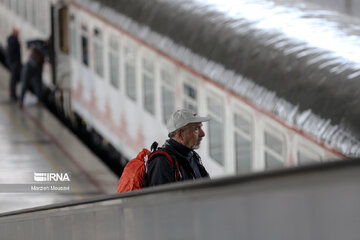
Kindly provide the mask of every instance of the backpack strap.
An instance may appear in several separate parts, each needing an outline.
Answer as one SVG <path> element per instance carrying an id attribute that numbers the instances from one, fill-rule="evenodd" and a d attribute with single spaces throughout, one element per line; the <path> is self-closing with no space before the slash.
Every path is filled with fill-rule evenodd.
<path id="1" fill-rule="evenodd" d="M 178 163 L 176 159 L 172 158 L 168 152 L 162 150 L 158 150 L 151 153 L 148 158 L 147 163 L 148 164 L 149 162 L 154 156 L 159 155 L 163 155 L 167 158 L 170 163 L 172 168 L 175 169 L 176 175 L 175 173 L 176 177 L 175 180 L 178 181 L 179 181 L 181 177 L 181 173 L 180 172 Z M 175 165 L 174 167 L 174 163 L 175 161 Z"/>

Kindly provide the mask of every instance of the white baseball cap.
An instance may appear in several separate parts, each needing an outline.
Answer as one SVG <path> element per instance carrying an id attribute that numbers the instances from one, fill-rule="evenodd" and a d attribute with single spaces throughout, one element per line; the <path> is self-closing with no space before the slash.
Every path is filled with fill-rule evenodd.
<path id="1" fill-rule="evenodd" d="M 212 119 L 209 117 L 201 117 L 199 116 L 195 113 L 189 110 L 183 109 L 179 110 L 178 110 L 171 115 L 167 123 L 167 128 L 169 133 L 173 132 L 178 129 L 185 126 L 190 123 L 205 122 L 206 122 Z"/>

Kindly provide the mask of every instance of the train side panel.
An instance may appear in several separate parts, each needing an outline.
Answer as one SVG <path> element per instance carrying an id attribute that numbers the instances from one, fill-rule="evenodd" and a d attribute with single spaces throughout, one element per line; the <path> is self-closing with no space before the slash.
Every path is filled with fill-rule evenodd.
<path id="1" fill-rule="evenodd" d="M 202 115 L 210 115 L 214 120 L 203 125 L 206 135 L 199 150 L 205 165 L 213 177 L 296 166 L 329 159 L 335 159 L 342 155 L 295 128 L 256 106 L 223 86 L 197 72 L 140 40 L 124 30 L 109 23 L 87 10 L 70 4 L 69 25 L 71 48 L 70 56 L 71 74 L 71 109 L 84 119 L 89 127 L 94 129 L 117 148 L 127 158 L 132 158 L 144 147 L 149 148 L 153 141 L 158 141 L 161 145 L 167 137 L 165 121 L 174 109 L 185 107 L 192 109 Z M 39 20 L 50 16 L 50 3 L 43 5 L 36 3 L 39 9 L 47 10 L 42 17 L 38 17 L 34 24 L 0 4 L 0 23 L 2 36 L 7 36 L 14 25 L 20 27 L 23 50 L 26 39 L 37 37 L 46 38 L 51 33 L 50 24 L 45 25 Z M 46 84 L 50 86 L 50 68 L 46 65 L 44 77 Z M 5 43 L 4 37 L 0 42 Z"/>
<path id="2" fill-rule="evenodd" d="M 335 158 L 337 154 L 318 145 L 297 130 L 259 109 L 240 97 L 223 88 L 213 81 L 202 76 L 191 69 L 184 66 L 124 31 L 107 23 L 85 11 L 76 11 L 75 17 L 78 21 L 77 32 L 84 32 L 84 25 L 87 30 L 88 66 L 84 63 L 82 35 L 78 33 L 77 42 L 80 46 L 77 54 L 80 55 L 73 65 L 73 103 L 74 109 L 107 139 L 119 149 L 126 157 L 131 158 L 144 147 L 149 147 L 153 141 L 164 142 L 167 134 L 165 123 L 168 109 L 173 109 L 185 107 L 195 110 L 201 115 L 209 115 L 214 119 L 209 123 L 203 123 L 206 135 L 199 150 L 205 165 L 214 177 L 256 171 L 268 170 L 308 163 L 313 158 L 320 161 L 326 157 Z M 95 35 L 97 30 L 101 31 L 101 39 L 103 66 L 101 76 L 99 76 L 96 60 L 97 48 L 96 44 L 99 40 Z"/>

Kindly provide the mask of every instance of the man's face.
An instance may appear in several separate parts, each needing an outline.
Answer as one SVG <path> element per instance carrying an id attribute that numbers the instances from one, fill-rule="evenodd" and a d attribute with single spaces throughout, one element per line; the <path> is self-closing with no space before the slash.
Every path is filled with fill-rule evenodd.
<path id="1" fill-rule="evenodd" d="M 14 36 L 18 36 L 19 34 L 19 30 L 16 28 L 13 29 L 13 34 Z"/>
<path id="2" fill-rule="evenodd" d="M 182 135 L 183 145 L 191 149 L 198 149 L 200 145 L 202 139 L 205 135 L 204 131 L 202 129 L 202 124 L 201 122 L 199 123 L 191 123 L 185 126 L 183 130 Z"/>

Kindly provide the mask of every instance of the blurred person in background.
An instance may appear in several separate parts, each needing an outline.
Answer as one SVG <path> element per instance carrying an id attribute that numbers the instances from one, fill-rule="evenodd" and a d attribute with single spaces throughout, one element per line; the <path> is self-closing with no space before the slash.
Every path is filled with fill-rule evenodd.
<path id="1" fill-rule="evenodd" d="M 9 68 L 6 61 L 6 51 L 4 47 L 0 44 L 0 62 L 5 68 L 9 69 Z"/>
<path id="2" fill-rule="evenodd" d="M 50 38 L 47 40 L 41 40 L 39 39 L 27 41 L 27 48 L 30 49 L 30 55 L 27 63 L 26 64 L 22 73 L 22 86 L 20 98 L 19 103 L 20 108 L 22 108 L 25 95 L 27 90 L 31 87 L 33 90 L 39 101 L 42 101 L 43 88 L 42 83 L 42 76 L 43 66 L 45 59 L 49 57 L 49 52 Z"/>
<path id="3" fill-rule="evenodd" d="M 20 44 L 18 39 L 19 31 L 17 28 L 13 28 L 12 34 L 8 37 L 7 42 L 6 61 L 11 73 L 10 80 L 9 88 L 10 92 L 10 100 L 13 101 L 17 101 L 16 86 L 17 84 L 20 80 L 20 76 L 22 64 L 21 63 L 21 49 Z"/>

